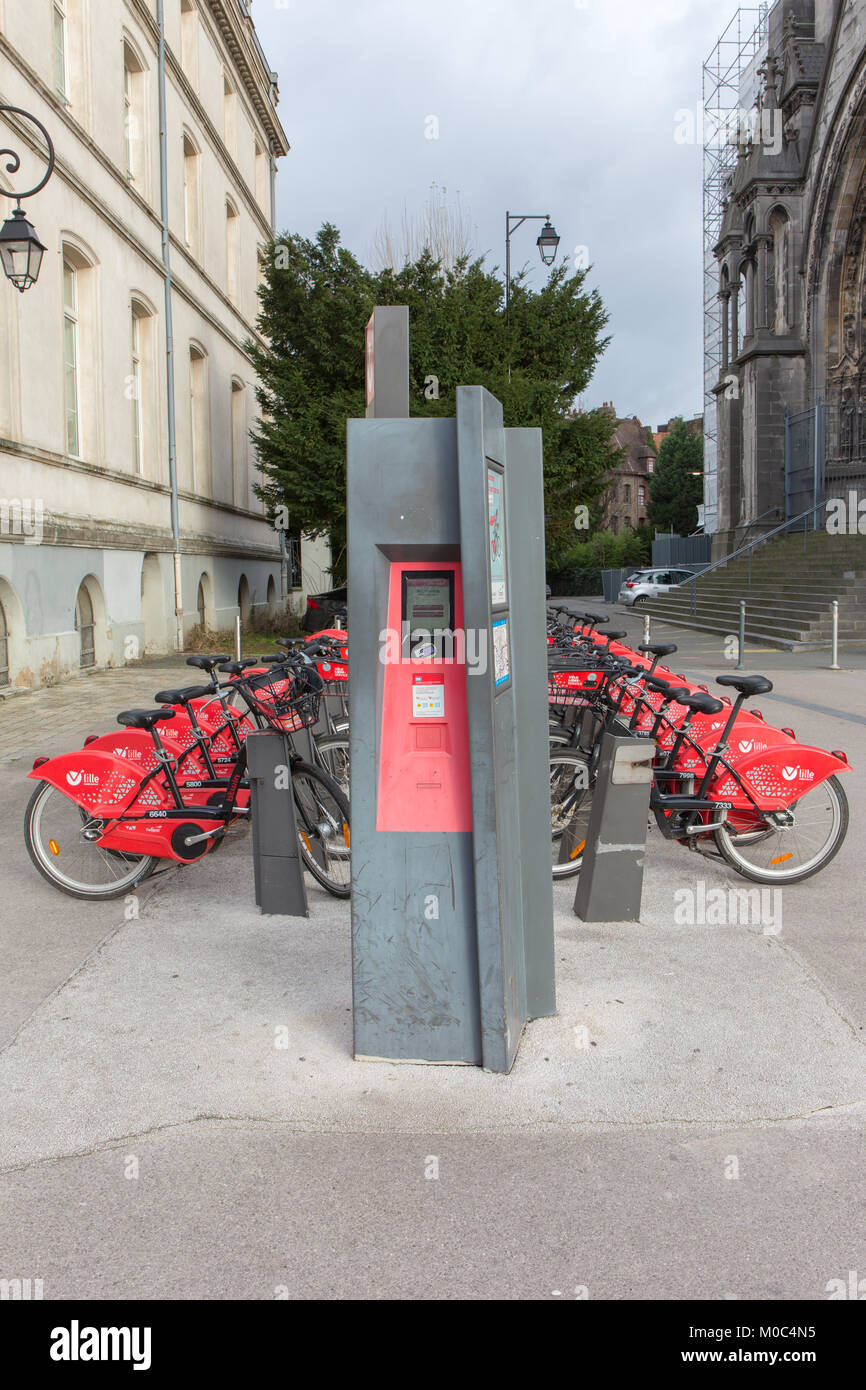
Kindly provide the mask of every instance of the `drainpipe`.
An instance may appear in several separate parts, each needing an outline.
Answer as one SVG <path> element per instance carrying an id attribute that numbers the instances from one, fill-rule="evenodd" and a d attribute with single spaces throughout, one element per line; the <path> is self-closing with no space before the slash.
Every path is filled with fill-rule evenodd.
<path id="1" fill-rule="evenodd" d="M 279 528 L 278 532 L 280 545 L 281 557 L 281 597 L 284 602 L 287 600 L 289 592 L 289 553 L 286 538 L 286 534 L 284 528 Z"/>
<path id="2" fill-rule="evenodd" d="M 171 493 L 171 523 L 174 548 L 174 588 L 177 650 L 182 652 L 184 644 L 177 467 L 172 292 L 170 253 L 168 192 L 164 0 L 157 0 L 156 15 L 159 34 L 158 67 L 160 180 L 161 224 L 165 311 L 168 457 Z"/>

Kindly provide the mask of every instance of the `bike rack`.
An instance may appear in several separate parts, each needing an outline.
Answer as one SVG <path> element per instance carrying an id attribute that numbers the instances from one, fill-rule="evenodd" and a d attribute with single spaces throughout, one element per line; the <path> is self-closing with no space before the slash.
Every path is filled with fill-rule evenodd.
<path id="1" fill-rule="evenodd" d="M 310 916 L 298 839 L 289 750 L 284 736 L 274 731 L 255 731 L 247 736 L 246 743 L 251 799 L 255 900 L 263 915 Z"/>

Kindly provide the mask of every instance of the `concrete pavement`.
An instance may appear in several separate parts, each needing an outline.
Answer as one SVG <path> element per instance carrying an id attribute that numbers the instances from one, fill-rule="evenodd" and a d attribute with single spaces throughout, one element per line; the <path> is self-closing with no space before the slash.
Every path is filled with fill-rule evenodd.
<path id="1" fill-rule="evenodd" d="M 528 1026 L 513 1073 L 352 1062 L 348 908 L 309 884 L 311 919 L 262 918 L 254 908 L 247 836 L 238 837 L 212 858 L 149 883 L 134 904 L 81 905 L 58 895 L 31 869 L 16 822 L 26 798 L 25 757 L 2 766 L 0 898 L 10 910 L 3 929 L 4 1007 L 0 1056 L 0 1277 L 42 1277 L 47 1298 L 573 1298 L 585 1288 L 591 1298 L 822 1299 L 828 1281 L 866 1268 L 863 1233 L 864 995 L 862 808 L 866 744 L 858 677 L 803 672 L 792 657 L 771 675 L 782 698 L 764 713 L 826 747 L 846 746 L 855 769 L 846 778 L 853 814 L 848 842 L 825 874 L 782 892 L 780 922 L 742 921 L 719 927 L 677 921 L 678 889 L 744 886 L 723 867 L 651 837 L 641 923 L 587 926 L 571 914 L 572 884 L 555 888 L 559 1015 Z M 96 728 L 72 697 L 57 704 L 59 747 Z M 145 702 L 161 682 L 137 671 L 114 704 Z M 713 675 L 708 655 L 683 644 L 680 670 Z M 821 712 L 786 703 L 784 696 L 822 706 Z"/>

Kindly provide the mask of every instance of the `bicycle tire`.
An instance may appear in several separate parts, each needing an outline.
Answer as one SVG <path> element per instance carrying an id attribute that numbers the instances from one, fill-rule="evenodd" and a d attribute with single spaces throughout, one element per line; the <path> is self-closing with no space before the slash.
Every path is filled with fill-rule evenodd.
<path id="1" fill-rule="evenodd" d="M 76 899 L 88 901 L 106 901 L 128 894 L 153 872 L 157 862 L 155 856 L 120 856 L 118 851 L 105 850 L 103 854 L 110 854 L 114 859 L 125 857 L 130 861 L 130 873 L 115 882 L 104 885 L 77 883 L 55 869 L 53 863 L 40 852 L 36 832 L 40 819 L 42 806 L 51 792 L 64 796 L 49 783 L 42 780 L 36 787 L 25 810 L 24 823 L 24 836 L 27 849 L 35 868 L 53 887 Z M 70 798 L 65 798 L 74 806 L 78 805 Z"/>
<path id="2" fill-rule="evenodd" d="M 337 782 L 320 768 L 299 760 L 292 763 L 291 773 L 298 828 L 299 847 L 304 866 L 324 889 L 335 897 L 345 899 L 351 895 L 351 881 L 337 880 L 326 872 L 313 853 L 311 835 L 314 830 L 317 845 L 328 843 L 329 837 L 319 833 L 321 822 L 312 825 L 306 806 L 301 802 L 299 788 L 303 782 L 317 784 L 333 801 L 340 818 L 340 822 L 319 797 L 316 808 L 331 822 L 331 837 L 337 845 L 341 836 L 344 842 L 332 862 L 340 865 L 342 872 L 350 872 L 350 829 L 349 802 Z M 327 859 L 327 848 L 323 853 Z"/>
<path id="3" fill-rule="evenodd" d="M 761 870 L 736 852 L 736 836 L 732 837 L 724 827 L 714 831 L 714 839 L 719 851 L 725 859 L 738 873 L 754 882 L 776 885 L 790 884 L 805 880 L 821 870 L 836 856 L 846 837 L 849 821 L 849 808 L 846 794 L 837 777 L 833 776 L 813 788 L 814 793 L 824 788 L 829 792 L 836 806 L 835 825 L 825 845 L 805 866 L 787 871 L 783 868 Z M 768 837 L 750 835 L 743 840 L 745 844 L 762 842 Z M 793 809 L 804 801 L 803 796 Z"/>

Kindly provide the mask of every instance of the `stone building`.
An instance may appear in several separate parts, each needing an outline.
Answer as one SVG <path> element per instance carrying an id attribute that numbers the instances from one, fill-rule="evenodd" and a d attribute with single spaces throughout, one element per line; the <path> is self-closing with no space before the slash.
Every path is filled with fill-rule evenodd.
<path id="1" fill-rule="evenodd" d="M 724 347 L 718 386 L 718 553 L 730 548 L 751 528 L 764 528 L 800 514 L 822 498 L 866 490 L 866 15 L 866 0 L 778 0 L 770 12 L 767 56 L 761 70 L 759 108 L 741 142 L 727 201 L 717 253 Z"/>
<path id="2" fill-rule="evenodd" d="M 257 475 L 249 432 L 256 418 L 255 379 L 244 343 L 255 334 L 260 249 L 273 232 L 275 162 L 289 150 L 277 113 L 277 83 L 254 32 L 250 0 L 164 0 L 165 65 L 160 64 L 157 0 L 103 4 L 88 0 L 0 0 L 0 104 L 23 108 L 44 123 L 56 145 L 56 172 L 25 207 L 46 249 L 38 282 L 22 294 L 0 278 L 0 684 L 37 685 L 83 667 L 116 664 L 142 653 L 170 650 L 195 624 L 227 628 L 236 616 L 279 611 L 286 584 L 301 584 L 296 546 L 294 570 L 252 487 Z M 0 113 L 0 143 L 21 153 L 20 175 L 0 172 L 6 192 L 44 170 L 42 139 L 26 119 Z M 327 587 L 327 548 L 304 546 L 304 580 L 311 589 Z M 160 94 L 164 76 L 166 237 L 163 233 Z M 177 516 L 172 508 L 172 435 L 175 439 Z M 167 374 L 169 309 L 173 366 Z"/>
<path id="3" fill-rule="evenodd" d="M 649 439 L 647 429 L 636 416 L 617 419 L 613 403 L 604 403 L 603 407 L 611 416 L 613 427 L 612 444 L 622 451 L 620 463 L 612 472 L 610 484 L 602 500 L 602 528 L 617 534 L 627 528 L 634 530 L 646 522 L 650 483 L 655 467 L 655 449 Z"/>

